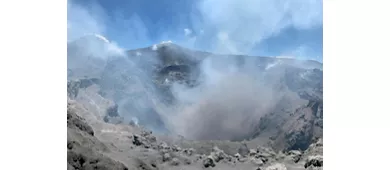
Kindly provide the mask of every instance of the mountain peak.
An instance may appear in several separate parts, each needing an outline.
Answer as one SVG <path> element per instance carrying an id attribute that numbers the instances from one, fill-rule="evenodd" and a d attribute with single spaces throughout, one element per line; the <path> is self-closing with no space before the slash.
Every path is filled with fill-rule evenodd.
<path id="1" fill-rule="evenodd" d="M 158 44 L 154 44 L 151 48 L 153 49 L 151 50 L 155 50 L 154 51 L 158 49 L 159 47 L 173 44 L 174 43 L 170 40 L 166 41 L 163 41 Z"/>

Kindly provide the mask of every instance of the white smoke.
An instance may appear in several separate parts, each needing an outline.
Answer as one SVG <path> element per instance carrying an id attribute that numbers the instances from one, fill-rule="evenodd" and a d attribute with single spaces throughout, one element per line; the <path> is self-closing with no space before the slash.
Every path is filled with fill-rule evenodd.
<path id="1" fill-rule="evenodd" d="M 115 42 L 108 40 L 104 35 L 106 31 L 105 20 L 106 17 L 104 12 L 100 6 L 93 4 L 91 6 L 92 9 L 87 9 L 84 7 L 73 2 L 73 0 L 68 0 L 67 7 L 67 11 L 68 15 L 67 20 L 67 39 L 68 43 L 74 42 L 81 38 L 86 37 L 96 37 L 94 38 L 86 38 L 80 43 L 75 43 L 81 50 L 79 56 L 90 56 L 97 57 L 101 59 L 106 59 L 112 56 L 124 56 L 125 54 L 124 50 L 118 46 Z"/>

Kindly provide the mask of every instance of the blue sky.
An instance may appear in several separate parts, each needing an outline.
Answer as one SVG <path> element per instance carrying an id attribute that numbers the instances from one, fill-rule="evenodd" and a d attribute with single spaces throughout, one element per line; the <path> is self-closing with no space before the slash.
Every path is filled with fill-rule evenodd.
<path id="1" fill-rule="evenodd" d="M 322 30 L 322 0 L 72 0 L 68 2 L 68 40 L 73 39 L 87 33 L 98 33 L 108 38 L 122 48 L 131 49 L 149 46 L 164 41 L 170 40 L 175 43 L 186 47 L 220 53 L 229 53 L 268 56 L 293 56 L 299 58 L 314 59 L 322 61 L 322 43 L 323 39 Z"/>

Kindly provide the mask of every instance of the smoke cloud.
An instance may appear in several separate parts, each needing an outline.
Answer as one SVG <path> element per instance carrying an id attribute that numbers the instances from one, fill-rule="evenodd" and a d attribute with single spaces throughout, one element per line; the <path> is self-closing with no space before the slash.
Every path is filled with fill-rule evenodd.
<path id="1" fill-rule="evenodd" d="M 79 39 L 85 37 L 90 36 L 95 38 L 85 38 L 78 43 L 73 43 L 81 49 L 79 52 L 78 56 L 86 56 L 97 57 L 101 59 L 106 59 L 113 56 L 124 56 L 124 50 L 121 48 L 114 42 L 109 41 L 104 35 L 106 30 L 105 20 L 106 16 L 103 9 L 98 5 L 92 4 L 89 9 L 77 4 L 72 0 L 68 0 L 67 3 L 67 39 L 68 43 Z"/>
<path id="2" fill-rule="evenodd" d="M 72 70 L 70 76 L 68 73 L 68 78 L 72 75 L 78 75 L 75 77 L 85 77 L 83 76 L 95 77 L 102 73 L 106 64 L 108 59 L 125 56 L 125 50 L 120 47 L 114 42 L 107 39 L 104 35 L 106 31 L 105 19 L 106 15 L 101 7 L 96 4 L 91 4 L 90 8 L 88 9 L 76 3 L 72 0 L 67 0 L 67 31 L 68 53 L 67 68 Z"/>
<path id="3" fill-rule="evenodd" d="M 276 102 L 276 94 L 267 86 L 257 81 L 251 76 L 241 73 L 231 73 L 223 76 L 214 84 L 197 91 L 195 92 L 200 92 L 194 102 L 179 109 L 177 116 L 172 119 L 176 132 L 188 138 L 195 139 L 209 140 L 213 139 L 226 140 L 241 140 L 249 136 L 253 131 L 260 118 L 271 111 Z"/>

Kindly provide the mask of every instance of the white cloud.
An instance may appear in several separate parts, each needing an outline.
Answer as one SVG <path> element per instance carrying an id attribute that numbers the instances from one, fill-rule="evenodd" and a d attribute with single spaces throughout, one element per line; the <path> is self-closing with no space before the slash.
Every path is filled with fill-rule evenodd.
<path id="1" fill-rule="evenodd" d="M 170 40 L 166 40 L 168 41 L 163 41 L 159 44 L 169 44 L 173 42 Z"/>
<path id="2" fill-rule="evenodd" d="M 292 56 L 293 58 L 300 59 L 305 59 L 312 58 L 315 56 L 311 56 L 311 52 L 313 51 L 309 46 L 305 45 L 300 45 L 282 54 L 284 56 Z"/>
<path id="3" fill-rule="evenodd" d="M 215 51 L 221 53 L 238 54 L 239 52 L 235 44 L 230 38 L 228 33 L 223 31 L 221 31 L 217 33 L 218 42 L 214 48 Z"/>
<path id="4" fill-rule="evenodd" d="M 156 44 L 155 43 L 152 47 L 152 50 L 155 51 L 158 49 L 158 48 Z"/>
<path id="5" fill-rule="evenodd" d="M 322 24 L 322 0 L 239 0 L 201 0 L 197 6 L 200 12 L 202 22 L 199 27 L 216 30 L 217 34 L 214 38 L 214 45 L 217 49 L 221 49 L 221 46 L 231 46 L 225 48 L 226 50 L 233 49 L 239 49 L 239 52 L 247 53 L 257 44 L 274 35 L 278 34 L 284 29 L 288 27 L 294 27 L 298 29 L 307 29 Z M 218 32 L 222 32 L 228 35 L 229 44 L 225 39 L 222 40 Z"/>
<path id="6" fill-rule="evenodd" d="M 169 44 L 174 43 L 170 40 L 165 40 L 167 41 L 162 41 L 158 44 L 155 44 L 151 47 L 153 51 L 159 50 L 158 49 L 159 47 Z"/>
<path id="7" fill-rule="evenodd" d="M 185 36 L 190 36 L 192 34 L 192 30 L 187 28 L 185 28 L 184 31 Z"/>
<path id="8" fill-rule="evenodd" d="M 119 47 L 115 42 L 110 42 L 107 38 L 103 36 L 106 30 L 106 26 L 104 20 L 106 16 L 101 7 L 95 4 L 91 4 L 90 8 L 86 8 L 75 3 L 71 0 L 67 0 L 67 9 L 68 13 L 67 20 L 67 41 L 70 42 L 84 36 L 95 36 L 99 40 L 93 39 L 89 39 L 88 43 L 82 44 L 76 44 L 82 48 L 84 53 L 97 57 L 104 59 L 111 56 L 125 56 L 124 50 Z M 103 47 L 100 42 L 100 41 L 104 42 Z"/>
<path id="9" fill-rule="evenodd" d="M 79 5 L 72 3 L 72 1 L 68 0 L 67 7 L 67 26 L 68 24 L 67 31 L 67 41 L 71 41 L 87 34 L 93 34 L 91 33 L 99 34 L 103 34 L 106 28 L 101 18 L 101 14 L 97 13 L 91 13 L 91 11 L 86 9 Z M 92 8 L 99 9 L 97 5 Z"/>

